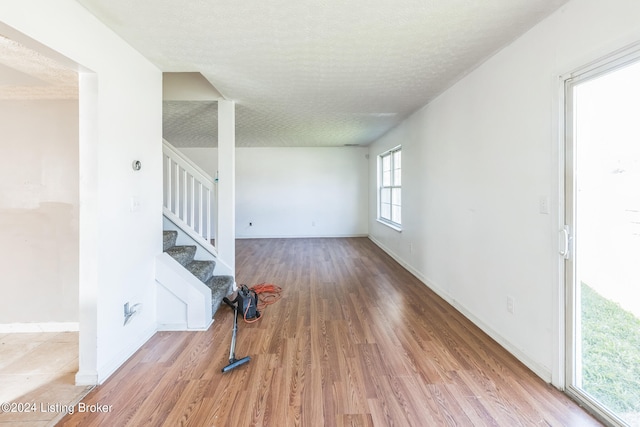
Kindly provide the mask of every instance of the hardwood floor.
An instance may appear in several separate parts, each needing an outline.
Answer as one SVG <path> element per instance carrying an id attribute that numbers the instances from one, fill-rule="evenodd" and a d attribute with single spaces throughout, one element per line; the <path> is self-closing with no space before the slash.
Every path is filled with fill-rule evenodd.
<path id="1" fill-rule="evenodd" d="M 237 245 L 237 282 L 246 284 L 273 283 L 283 287 L 282 299 L 266 309 L 260 322 L 239 325 L 237 357 L 251 355 L 251 362 L 223 375 L 220 369 L 228 363 L 233 310 L 222 306 L 211 329 L 205 332 L 159 332 L 107 381 L 84 398 L 84 404 L 112 405 L 109 413 L 78 413 L 65 417 L 59 426 L 129 425 L 256 426 L 592 426 L 601 425 L 559 391 L 546 384 L 365 238 L 343 239 L 292 239 L 238 240 Z"/>

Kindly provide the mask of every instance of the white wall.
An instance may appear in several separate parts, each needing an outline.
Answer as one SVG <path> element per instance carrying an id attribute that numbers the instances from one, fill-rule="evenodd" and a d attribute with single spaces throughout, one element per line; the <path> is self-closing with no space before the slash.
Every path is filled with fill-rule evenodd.
<path id="1" fill-rule="evenodd" d="M 260 237 L 304 237 L 362 236 L 368 234 L 367 219 L 367 189 L 368 173 L 367 148 L 342 148 L 241 148 L 237 149 L 236 214 L 236 233 L 239 238 Z"/>
<path id="2" fill-rule="evenodd" d="M 0 101 L 0 184 L 0 269 L 2 273 L 0 307 L 0 324 L 5 324 L 9 329 L 31 325 L 37 329 L 53 323 L 78 323 L 78 259 L 79 253 L 78 230 L 79 187 L 78 168 L 78 101 L 17 101 Z"/>
<path id="3" fill-rule="evenodd" d="M 236 152 L 236 237 L 244 238 L 366 236 L 368 232 L 367 210 L 368 206 L 368 171 L 367 148 L 340 147 L 336 148 L 238 148 Z M 215 176 L 217 157 L 216 149 L 198 148 L 179 148 L 183 152 L 201 167 Z"/>
<path id="4" fill-rule="evenodd" d="M 218 152 L 217 148 L 193 147 L 174 147 L 179 151 L 183 153 L 205 172 L 211 176 L 209 177 L 215 178 L 216 176 L 218 157 Z"/>
<path id="5" fill-rule="evenodd" d="M 79 151 L 80 191 L 80 273 L 79 319 L 80 323 L 80 371 L 76 377 L 79 382 L 101 382 L 119 366 L 155 332 L 155 255 L 161 252 L 162 208 L 162 77 L 160 71 L 74 1 L 18 0 L 0 2 L 0 14 L 8 28 L 2 28 L 6 35 L 28 45 L 43 44 L 80 67 L 80 147 Z M 143 312 L 124 327 L 123 306 L 125 302 L 143 303 Z M 130 164 L 136 159 L 142 161 L 142 171 L 134 172 Z M 139 210 L 131 211 L 131 197 L 139 199 Z M 22 34 L 32 39 L 19 39 Z"/>
<path id="6" fill-rule="evenodd" d="M 559 76 L 615 50 L 640 39 L 640 2 L 627 0 L 574 0 L 483 64 L 432 102 L 370 147 L 370 236 L 430 286 L 484 329 L 546 380 L 561 385 L 561 262 L 557 254 L 560 211 L 561 141 L 559 137 L 561 86 Z M 375 155 L 399 144 L 403 145 L 403 231 L 399 233 L 375 222 Z M 551 215 L 540 213 L 540 198 L 549 198 Z M 510 295 L 515 300 L 514 315 L 507 312 L 507 299 Z"/>

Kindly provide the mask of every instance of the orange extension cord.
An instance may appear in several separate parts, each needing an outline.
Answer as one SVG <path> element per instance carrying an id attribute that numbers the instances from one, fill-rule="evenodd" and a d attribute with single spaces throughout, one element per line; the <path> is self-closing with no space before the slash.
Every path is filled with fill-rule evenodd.
<path id="1" fill-rule="evenodd" d="M 245 316 L 249 308 L 249 305 L 243 314 L 244 321 L 247 323 L 253 323 L 261 319 L 263 314 L 263 310 L 269 305 L 273 304 L 278 301 L 281 297 L 282 289 L 278 286 L 273 284 L 267 283 L 262 283 L 253 286 L 249 289 L 256 293 L 258 297 L 258 301 L 257 309 L 261 312 L 261 316 L 256 318 L 252 320 L 248 320 Z"/>

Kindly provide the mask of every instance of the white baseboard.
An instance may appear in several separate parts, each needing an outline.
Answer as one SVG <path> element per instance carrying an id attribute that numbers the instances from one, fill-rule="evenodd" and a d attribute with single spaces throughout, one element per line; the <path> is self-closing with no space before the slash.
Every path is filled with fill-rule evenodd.
<path id="1" fill-rule="evenodd" d="M 78 386 L 90 386 L 88 385 L 94 386 L 98 384 L 98 373 L 95 371 L 80 371 L 76 373 L 75 380 L 75 385 Z"/>
<path id="2" fill-rule="evenodd" d="M 207 331 L 214 322 L 214 319 L 210 319 L 212 320 L 206 324 L 203 328 L 189 328 L 186 322 L 179 323 L 175 323 L 157 324 L 157 331 Z"/>
<path id="3" fill-rule="evenodd" d="M 44 322 L 42 323 L 18 323 L 0 324 L 0 333 L 28 333 L 51 332 L 75 332 L 79 331 L 79 322 Z"/>
<path id="4" fill-rule="evenodd" d="M 439 286 L 427 278 L 420 272 L 415 269 L 374 237 L 369 236 L 370 240 L 430 289 L 478 327 L 485 333 L 547 383 L 551 383 L 552 375 L 550 370 L 531 359 L 526 353 L 515 347 L 506 339 L 499 334 L 457 301 Z"/>
<path id="5" fill-rule="evenodd" d="M 185 322 L 181 323 L 176 323 L 158 324 L 157 326 L 157 330 L 160 331 L 184 331 L 188 330 L 187 324 L 188 323 Z"/>
<path id="6" fill-rule="evenodd" d="M 319 239 L 326 238 L 364 238 L 370 236 L 367 234 L 346 234 L 342 235 L 237 235 L 235 238 L 239 240 L 244 239 L 300 239 L 315 238 Z"/>
<path id="7" fill-rule="evenodd" d="M 152 337 L 157 332 L 155 324 L 138 336 L 137 340 L 127 348 L 123 350 L 115 357 L 98 369 L 96 385 L 101 384 L 107 379 Z"/>

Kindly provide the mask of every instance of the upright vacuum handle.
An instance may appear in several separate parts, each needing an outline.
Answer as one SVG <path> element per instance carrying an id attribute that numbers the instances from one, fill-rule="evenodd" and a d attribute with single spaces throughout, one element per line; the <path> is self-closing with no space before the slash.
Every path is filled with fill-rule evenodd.
<path id="1" fill-rule="evenodd" d="M 240 359 L 236 359 L 235 354 L 236 341 L 237 337 L 238 325 L 239 299 L 237 296 L 234 301 L 230 301 L 228 298 L 224 297 L 223 301 L 234 309 L 234 320 L 230 350 L 229 355 L 229 364 L 222 368 L 222 373 L 227 372 L 233 369 L 250 361 L 250 357 L 248 356 Z"/>

